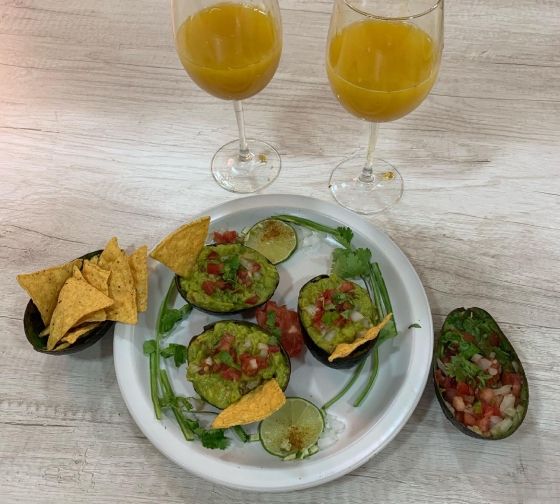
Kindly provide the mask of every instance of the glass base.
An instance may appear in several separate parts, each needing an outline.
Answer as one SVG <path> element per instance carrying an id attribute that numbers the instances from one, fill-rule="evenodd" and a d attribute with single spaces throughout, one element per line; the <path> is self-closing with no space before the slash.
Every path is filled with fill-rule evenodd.
<path id="1" fill-rule="evenodd" d="M 380 212 L 395 204 L 401 199 L 403 192 L 403 180 L 398 170 L 388 163 L 380 159 L 375 160 L 371 179 L 365 178 L 361 175 L 366 160 L 362 155 L 342 161 L 333 171 L 330 178 L 329 187 L 336 201 L 342 206 L 360 214 L 372 214 Z"/>
<path id="2" fill-rule="evenodd" d="M 212 174 L 219 185 L 229 191 L 239 193 L 252 193 L 260 190 L 268 186 L 278 177 L 281 167 L 281 157 L 274 147 L 262 141 L 251 139 L 247 139 L 249 154 L 245 157 L 240 155 L 238 140 L 227 143 L 218 150 L 212 158 L 211 167 Z"/>

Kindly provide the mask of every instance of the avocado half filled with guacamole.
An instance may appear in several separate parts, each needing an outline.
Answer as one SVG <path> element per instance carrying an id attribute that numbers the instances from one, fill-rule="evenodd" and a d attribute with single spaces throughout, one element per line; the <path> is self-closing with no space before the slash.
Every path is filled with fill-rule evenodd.
<path id="1" fill-rule="evenodd" d="M 205 246 L 199 255 L 193 273 L 187 278 L 176 276 L 177 288 L 184 299 L 199 309 L 212 313 L 233 313 L 260 306 L 271 298 L 279 282 L 279 275 L 277 269 L 259 252 L 240 244 L 220 244 Z"/>
<path id="2" fill-rule="evenodd" d="M 335 349 L 338 344 L 353 342 L 378 322 L 377 312 L 366 290 L 357 284 L 334 275 L 320 275 L 307 282 L 300 291 L 298 301 L 298 311 L 306 344 L 309 349 L 317 359 L 328 366 L 335 368 L 349 368 L 360 362 L 372 348 L 376 340 L 369 341 L 361 345 L 348 356 L 329 362 L 328 357 Z"/>
<path id="3" fill-rule="evenodd" d="M 220 321 L 206 327 L 204 331 L 192 339 L 187 350 L 187 379 L 191 381 L 195 390 L 203 400 L 220 409 L 224 409 L 264 382 L 275 378 L 282 391 L 287 387 L 291 370 L 289 357 L 274 336 L 252 323 L 239 321 Z"/>

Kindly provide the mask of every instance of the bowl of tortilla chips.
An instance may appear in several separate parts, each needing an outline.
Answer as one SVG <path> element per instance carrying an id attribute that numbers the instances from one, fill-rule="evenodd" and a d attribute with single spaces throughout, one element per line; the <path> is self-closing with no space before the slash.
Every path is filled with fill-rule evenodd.
<path id="1" fill-rule="evenodd" d="M 36 351 L 56 355 L 73 353 L 91 346 L 109 332 L 116 322 L 136 324 L 139 312 L 146 311 L 148 289 L 147 246 L 142 246 L 128 256 L 120 247 L 116 238 L 111 238 L 105 249 L 89 253 L 65 264 L 18 276 L 18 282 L 31 298 L 25 310 L 24 327 L 26 337 Z"/>

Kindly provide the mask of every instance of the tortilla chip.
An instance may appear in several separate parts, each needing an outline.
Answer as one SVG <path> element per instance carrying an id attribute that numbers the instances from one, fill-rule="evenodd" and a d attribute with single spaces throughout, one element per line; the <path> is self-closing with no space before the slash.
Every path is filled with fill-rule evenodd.
<path id="1" fill-rule="evenodd" d="M 238 425 L 244 425 L 265 419 L 283 406 L 286 401 L 286 397 L 275 379 L 271 379 L 245 395 L 219 413 L 212 423 L 212 428 L 227 428 Z"/>
<path id="2" fill-rule="evenodd" d="M 139 248 L 132 254 L 128 258 L 128 260 L 132 275 L 136 291 L 136 300 L 138 312 L 143 312 L 147 310 L 148 302 L 148 280 L 147 257 L 147 246 L 144 245 Z"/>
<path id="3" fill-rule="evenodd" d="M 389 322 L 392 317 L 392 313 L 389 313 L 379 324 L 367 330 L 365 334 L 350 343 L 344 343 L 338 344 L 328 358 L 328 361 L 331 362 L 336 359 L 348 356 L 357 348 L 363 344 L 376 338 L 385 325 Z"/>
<path id="4" fill-rule="evenodd" d="M 162 263 L 180 276 L 185 277 L 189 276 L 196 262 L 197 257 L 204 246 L 208 233 L 208 229 L 211 217 L 205 216 L 182 226 L 164 238 L 154 249 L 150 254 L 151 257 Z"/>
<path id="5" fill-rule="evenodd" d="M 50 325 L 47 325 L 38 335 L 39 337 L 43 337 L 48 336 L 48 335 L 50 332 Z"/>
<path id="6" fill-rule="evenodd" d="M 71 346 L 70 343 L 66 342 L 58 345 L 54 348 L 54 351 L 60 351 L 65 349 Z"/>
<path id="7" fill-rule="evenodd" d="M 84 260 L 81 272 L 85 280 L 91 285 L 103 293 L 108 296 L 109 295 L 108 282 L 110 274 L 110 271 L 104 269 L 95 264 L 90 260 Z"/>
<path id="8" fill-rule="evenodd" d="M 51 320 L 53 312 L 57 304 L 59 293 L 66 280 L 71 277 L 74 265 L 81 267 L 82 262 L 81 258 L 65 264 L 51 268 L 45 269 L 29 274 L 22 274 L 17 276 L 17 280 L 21 287 L 27 292 L 39 311 L 44 324 L 48 326 Z"/>
<path id="9" fill-rule="evenodd" d="M 88 260 L 91 264 L 96 265 L 98 265 L 99 260 L 99 256 L 97 255 Z"/>
<path id="10" fill-rule="evenodd" d="M 93 322 L 102 322 L 107 320 L 107 313 L 105 309 L 103 309 L 95 312 L 79 320 L 75 325 L 76 326 L 86 323 Z"/>
<path id="11" fill-rule="evenodd" d="M 58 297 L 58 301 L 51 320 L 49 338 L 47 344 L 47 350 L 52 350 L 55 346 L 77 322 L 83 319 L 88 315 L 113 304 L 113 300 L 106 296 L 86 282 L 76 266 L 74 268 L 74 276 L 68 278 L 61 290 Z"/>
<path id="12" fill-rule="evenodd" d="M 99 258 L 98 265 L 103 268 L 111 272 L 108 283 L 109 297 L 115 301 L 107 310 L 107 320 L 111 320 L 131 324 L 137 324 L 136 293 L 132 275 L 126 254 L 121 250 L 115 237 L 110 240 L 105 249 Z"/>
<path id="13" fill-rule="evenodd" d="M 99 323 L 89 323 L 75 327 L 68 331 L 61 340 L 62 344 L 67 343 L 71 345 L 75 343 L 78 339 L 99 325 Z M 55 349 L 56 350 L 58 349 L 58 345 Z"/>

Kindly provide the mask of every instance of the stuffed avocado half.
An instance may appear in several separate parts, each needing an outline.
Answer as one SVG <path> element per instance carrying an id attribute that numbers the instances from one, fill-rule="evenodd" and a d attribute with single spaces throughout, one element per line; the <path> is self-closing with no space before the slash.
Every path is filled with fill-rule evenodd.
<path id="1" fill-rule="evenodd" d="M 178 290 L 183 298 L 197 308 L 210 313 L 235 313 L 260 306 L 271 298 L 279 282 L 279 275 L 277 269 L 260 253 L 243 245 L 235 243 L 231 244 L 208 245 L 204 247 L 198 256 L 194 270 L 188 278 L 176 276 L 176 282 Z"/>
<path id="2" fill-rule="evenodd" d="M 282 390 L 287 387 L 291 373 L 290 359 L 275 337 L 255 324 L 241 321 L 220 321 L 206 327 L 203 332 L 192 339 L 187 350 L 187 379 L 191 381 L 195 390 L 203 400 L 220 409 L 224 409 L 264 382 L 274 377 Z"/>
<path id="3" fill-rule="evenodd" d="M 367 291 L 356 283 L 343 279 L 335 275 L 321 275 L 312 279 L 304 285 L 300 291 L 298 301 L 298 311 L 306 344 L 309 349 L 317 359 L 328 366 L 335 368 L 347 368 L 358 364 L 374 346 L 376 340 L 369 341 L 361 345 L 348 356 L 329 362 L 328 358 L 338 345 L 342 343 L 351 343 L 361 336 L 370 328 L 379 322 L 376 309 L 371 300 Z"/>
<path id="4" fill-rule="evenodd" d="M 502 439 L 512 434 L 522 423 L 527 411 L 529 399 L 529 389 L 524 369 L 513 347 L 494 319 L 484 309 L 476 308 L 460 308 L 452 311 L 445 320 L 435 349 L 433 372 L 436 396 L 444 413 L 454 426 L 466 434 L 473 437 L 492 440 Z"/>

